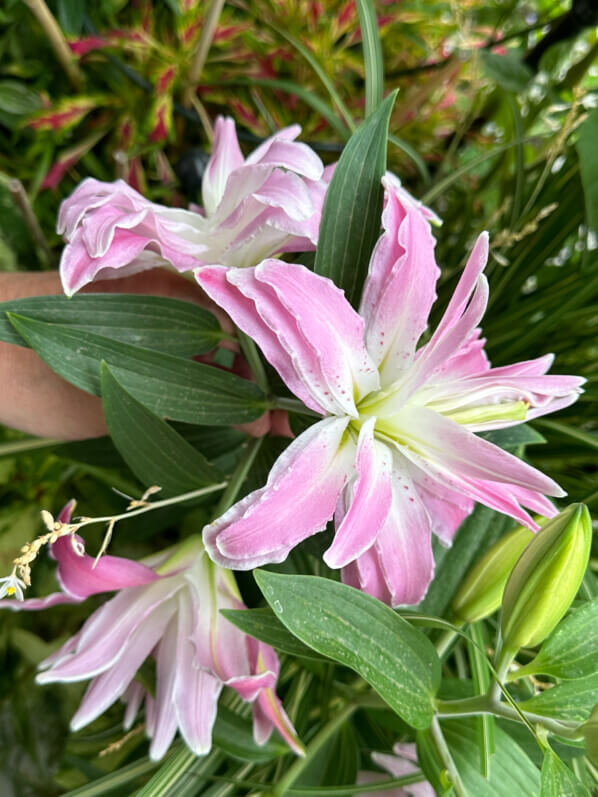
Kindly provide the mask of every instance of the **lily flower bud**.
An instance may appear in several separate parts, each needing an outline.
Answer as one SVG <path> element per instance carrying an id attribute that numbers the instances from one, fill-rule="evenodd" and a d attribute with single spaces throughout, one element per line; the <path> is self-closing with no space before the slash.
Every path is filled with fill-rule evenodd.
<path id="1" fill-rule="evenodd" d="M 513 569 L 504 590 L 501 624 L 504 649 L 514 651 L 526 646 L 534 647 L 542 642 L 551 632 L 562 618 L 572 603 L 584 577 L 590 554 L 592 531 L 591 519 L 587 508 L 582 504 L 573 504 L 545 525 L 527 547 Z"/>
<path id="2" fill-rule="evenodd" d="M 455 619 L 463 623 L 473 623 L 492 614 L 500 608 L 505 586 L 513 568 L 526 547 L 535 536 L 533 532 L 522 526 L 518 526 L 492 546 L 468 572 L 453 601 L 452 612 Z"/>

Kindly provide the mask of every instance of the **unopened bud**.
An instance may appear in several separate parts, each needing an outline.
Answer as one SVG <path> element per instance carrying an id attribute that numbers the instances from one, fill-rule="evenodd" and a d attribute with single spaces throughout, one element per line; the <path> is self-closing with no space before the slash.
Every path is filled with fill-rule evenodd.
<path id="1" fill-rule="evenodd" d="M 541 643 L 551 632 L 562 618 L 572 603 L 584 577 L 590 554 L 592 532 L 591 519 L 587 508 L 582 504 L 573 504 L 543 526 L 518 560 L 507 582 L 504 592 L 501 624 L 504 649 L 515 651 L 525 646 L 533 647 Z"/>
<path id="2" fill-rule="evenodd" d="M 500 608 L 505 585 L 515 564 L 534 535 L 529 529 L 520 526 L 503 537 L 485 553 L 482 557 L 468 572 L 453 601 L 452 611 L 455 618 L 464 623 L 473 623 L 492 614 Z"/>

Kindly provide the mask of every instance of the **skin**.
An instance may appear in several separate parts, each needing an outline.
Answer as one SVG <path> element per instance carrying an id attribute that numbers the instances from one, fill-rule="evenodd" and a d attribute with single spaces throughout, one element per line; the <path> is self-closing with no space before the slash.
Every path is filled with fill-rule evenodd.
<path id="1" fill-rule="evenodd" d="M 84 439 L 107 434 L 102 408 L 101 399 L 72 386 L 56 374 L 31 349 L 0 342 L 0 424 L 37 436 L 66 440 Z M 134 276 L 97 282 L 85 288 L 83 292 L 115 292 L 160 295 L 198 303 L 215 313 L 226 331 L 232 331 L 232 322 L 211 301 L 200 288 L 181 276 L 162 269 L 155 269 Z M 39 295 L 55 295 L 63 293 L 58 271 L 37 273 L 0 273 L 0 301 Z M 253 423 L 239 428 L 255 436 L 261 436 L 271 430 L 275 434 L 291 435 L 285 413 L 276 412 L 265 415 Z"/>

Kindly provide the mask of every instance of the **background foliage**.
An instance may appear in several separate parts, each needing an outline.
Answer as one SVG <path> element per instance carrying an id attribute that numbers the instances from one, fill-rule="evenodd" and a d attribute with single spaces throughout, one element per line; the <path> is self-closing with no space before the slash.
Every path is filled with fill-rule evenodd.
<path id="1" fill-rule="evenodd" d="M 400 89 L 390 120 L 389 165 L 415 195 L 430 203 L 444 220 L 436 253 L 442 269 L 439 307 L 444 306 L 474 237 L 484 228 L 491 232 L 490 307 L 483 324 L 490 356 L 497 365 L 554 351 L 557 371 L 585 375 L 587 391 L 576 405 L 507 443 L 562 483 L 572 499 L 598 509 L 596 402 L 598 395 L 598 81 L 596 19 L 591 3 L 563 3 L 546 0 L 356 3 L 351 0 L 234 0 L 211 16 L 218 3 L 171 0 L 148 2 L 60 0 L 49 4 L 73 53 L 67 70 L 31 10 L 35 3 L 7 0 L 0 12 L 0 270 L 34 270 L 56 268 L 62 244 L 54 230 L 59 202 L 87 175 L 108 181 L 120 176 L 154 200 L 176 206 L 200 200 L 201 173 L 210 149 L 211 122 L 219 112 L 234 116 L 247 148 L 281 126 L 296 122 L 327 163 L 337 159 L 351 133 L 383 94 Z M 254 747 L 243 712 L 229 694 L 224 698 L 212 753 L 200 761 L 178 747 L 160 770 L 145 757 L 145 741 L 140 730 L 123 739 L 118 705 L 84 731 L 68 736 L 68 724 L 84 685 L 33 686 L 36 664 L 77 629 L 94 599 L 83 607 L 59 607 L 38 615 L 2 614 L 0 630 L 0 792 L 7 795 L 225 794 L 258 792 L 260 783 L 279 783 L 291 765 L 278 741 L 261 750 Z M 4 429 L 0 449 L 0 562 L 7 573 L 15 551 L 38 532 L 40 508 L 57 509 L 72 496 L 89 516 L 121 512 L 124 503 L 111 487 L 138 496 L 153 478 L 136 478 L 109 439 L 58 446 L 25 439 Z M 408 727 L 376 697 L 354 697 L 340 733 L 324 740 L 288 794 L 346 794 L 360 768 L 372 769 L 370 751 L 389 751 L 396 739 L 408 737 Z M 302 738 L 309 744 L 351 693 L 353 675 L 322 656 L 306 658 L 295 637 L 277 637 L 283 661 L 280 692 Z M 507 520 L 479 507 L 459 532 L 452 550 L 438 550 L 438 573 L 421 611 L 446 617 L 454 591 L 473 560 L 511 526 Z M 143 515 L 119 525 L 112 552 L 138 558 L 203 525 L 212 507 L 206 503 Z M 541 753 L 531 734 L 503 721 L 495 727 L 494 789 L 518 759 L 531 794 L 540 792 Z M 179 424 L 190 446 L 225 473 L 230 473 L 247 442 L 242 432 Z M 474 794 L 502 794 L 476 781 L 478 728 L 475 721 L 452 722 L 445 731 L 453 756 Z M 596 674 L 586 674 L 572 701 L 567 679 L 551 690 L 530 687 L 529 701 L 577 712 L 575 719 L 586 719 L 598 698 Z M 543 791 L 572 772 L 595 788 L 595 775 L 573 746 L 556 750 L 570 766 L 563 775 L 558 757 L 548 758 L 541 775 Z M 470 646 L 461 641 L 444 665 L 458 696 L 476 662 Z M 279 570 L 325 574 L 317 554 L 325 545 L 317 538 L 300 547 Z M 244 493 L 262 484 L 282 444 L 275 438 L 266 438 L 243 488 Z M 37 563 L 34 591 L 43 595 L 53 590 L 52 562 Z M 265 605 L 250 574 L 239 579 L 248 606 Z M 598 595 L 596 580 L 589 571 L 580 597 L 588 601 Z M 421 763 L 430 779 L 439 768 L 425 759 L 426 739 L 419 738 Z M 493 620 L 479 625 L 482 644 L 495 625 Z M 89 547 L 99 546 L 101 531 L 88 534 Z M 562 670 L 545 677 L 544 684 L 558 683 Z"/>

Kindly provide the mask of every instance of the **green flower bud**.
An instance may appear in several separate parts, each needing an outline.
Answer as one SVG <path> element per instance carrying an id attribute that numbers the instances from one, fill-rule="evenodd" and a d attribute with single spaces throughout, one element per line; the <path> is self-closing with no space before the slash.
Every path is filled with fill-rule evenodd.
<path id="1" fill-rule="evenodd" d="M 453 601 L 452 609 L 453 617 L 463 623 L 472 623 L 491 615 L 500 608 L 504 589 L 511 571 L 527 545 L 535 536 L 533 532 L 522 526 L 518 526 L 492 546 L 468 572 Z"/>
<path id="2" fill-rule="evenodd" d="M 569 608 L 583 580 L 590 554 L 592 531 L 591 519 L 587 507 L 581 504 L 573 504 L 543 526 L 518 560 L 507 582 L 504 592 L 501 623 L 504 650 L 516 651 L 525 646 L 533 647 L 539 644 L 550 634 Z"/>

